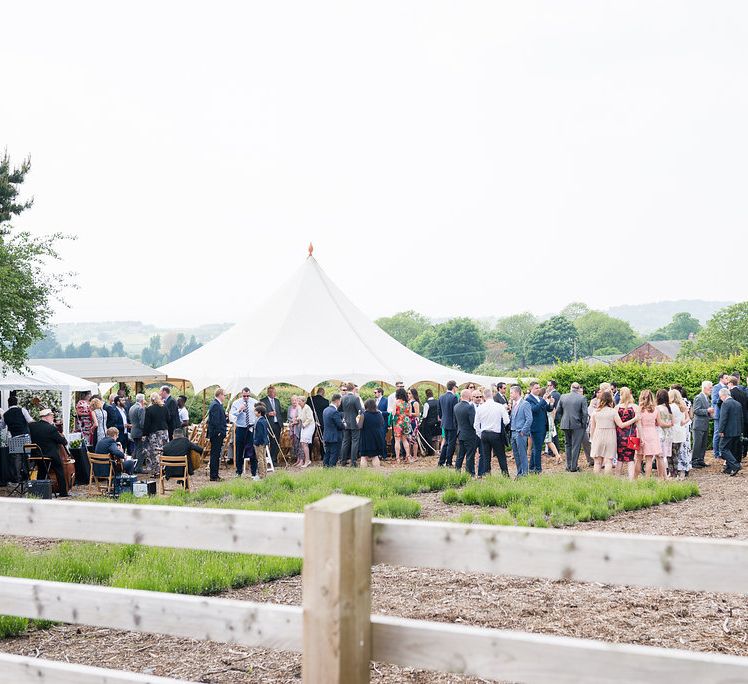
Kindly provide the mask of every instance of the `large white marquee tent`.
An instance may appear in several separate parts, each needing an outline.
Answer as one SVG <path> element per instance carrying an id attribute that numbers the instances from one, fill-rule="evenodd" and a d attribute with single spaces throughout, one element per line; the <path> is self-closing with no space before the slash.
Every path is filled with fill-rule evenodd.
<path id="1" fill-rule="evenodd" d="M 360 384 L 372 381 L 394 383 L 401 380 L 408 386 L 420 381 L 432 381 L 443 385 L 452 378 L 459 384 L 470 382 L 488 384 L 502 378 L 474 375 L 440 365 L 421 356 L 396 341 L 363 314 L 326 275 L 312 255 L 310 254 L 301 267 L 276 293 L 264 298 L 255 311 L 244 320 L 193 352 L 161 368 L 171 381 L 190 381 L 196 392 L 213 385 L 219 385 L 234 395 L 246 385 L 256 392 L 272 383 L 286 383 L 309 390 L 325 381 L 350 381 Z"/>

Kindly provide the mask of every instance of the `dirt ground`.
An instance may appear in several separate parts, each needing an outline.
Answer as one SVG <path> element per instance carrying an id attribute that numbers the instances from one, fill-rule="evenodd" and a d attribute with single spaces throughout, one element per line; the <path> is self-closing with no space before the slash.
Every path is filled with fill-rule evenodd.
<path id="1" fill-rule="evenodd" d="M 748 597 L 552 581 L 383 566 L 373 568 L 373 612 L 388 615 L 655 646 L 748 655 Z M 300 682 L 300 655 L 105 629 L 62 625 L 0 642 L 2 651 L 213 683 Z M 693 474 L 701 489 L 701 496 L 682 502 L 615 516 L 607 521 L 578 524 L 575 528 L 651 534 L 686 535 L 746 539 L 748 476 L 726 477 L 716 465 Z M 292 577 L 225 593 L 227 597 L 298 605 L 301 601 L 301 577 Z M 485 680 L 406 669 L 374 662 L 371 681 L 379 683 L 471 683 Z M 424 518 L 447 519 L 474 507 L 444 505 L 439 494 L 418 495 Z M 433 467 L 433 459 L 424 459 L 415 467 Z M 626 582 L 626 569 L 621 567 L 621 583 Z"/>

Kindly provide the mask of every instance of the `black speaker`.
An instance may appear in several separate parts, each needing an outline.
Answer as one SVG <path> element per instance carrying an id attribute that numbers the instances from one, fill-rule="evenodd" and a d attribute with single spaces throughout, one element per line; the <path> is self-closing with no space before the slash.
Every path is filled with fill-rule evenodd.
<path id="1" fill-rule="evenodd" d="M 29 480 L 26 484 L 26 488 L 25 495 L 43 499 L 52 499 L 52 491 L 51 480 L 47 479 L 43 480 Z"/>

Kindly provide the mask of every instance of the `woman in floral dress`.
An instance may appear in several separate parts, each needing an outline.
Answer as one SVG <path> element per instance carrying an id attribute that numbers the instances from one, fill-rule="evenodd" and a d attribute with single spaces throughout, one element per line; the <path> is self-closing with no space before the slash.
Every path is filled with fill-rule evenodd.
<path id="1" fill-rule="evenodd" d="M 402 447 L 403 453 L 402 461 L 405 462 L 409 449 L 408 437 L 411 431 L 410 412 L 410 408 L 408 402 L 408 396 L 404 388 L 397 388 L 395 398 L 396 396 L 393 427 L 394 439 L 395 459 L 396 463 L 400 461 L 400 452 Z"/>
<path id="2" fill-rule="evenodd" d="M 617 442 L 617 470 L 618 474 L 622 473 L 624 466 L 628 471 L 628 479 L 632 480 L 636 478 L 637 474 L 635 465 L 636 457 L 636 451 L 629 446 L 629 437 L 638 437 L 638 430 L 636 424 L 632 424 L 627 427 L 620 427 L 616 426 Z M 638 412 L 631 390 L 627 387 L 620 388 L 620 399 L 617 410 L 622 423 L 625 423 L 637 416 Z"/>

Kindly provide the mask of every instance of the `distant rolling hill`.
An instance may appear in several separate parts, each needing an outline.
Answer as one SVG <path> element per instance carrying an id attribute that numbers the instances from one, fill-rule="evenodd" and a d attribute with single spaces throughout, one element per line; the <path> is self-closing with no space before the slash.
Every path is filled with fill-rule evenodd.
<path id="1" fill-rule="evenodd" d="M 699 300 L 677 300 L 635 305 L 623 305 L 611 307 L 605 311 L 610 315 L 628 321 L 634 329 L 643 334 L 651 332 L 670 323 L 674 314 L 681 312 L 687 312 L 699 320 L 702 325 L 718 310 L 734 303 L 735 302 L 719 302 Z"/>

